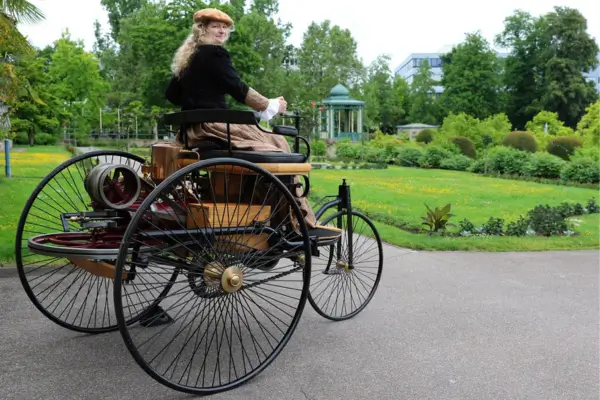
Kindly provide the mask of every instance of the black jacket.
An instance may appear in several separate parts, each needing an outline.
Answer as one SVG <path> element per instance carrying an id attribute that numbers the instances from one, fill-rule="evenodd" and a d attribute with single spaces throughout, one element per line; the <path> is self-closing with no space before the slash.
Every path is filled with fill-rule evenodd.
<path id="1" fill-rule="evenodd" d="M 172 103 L 179 106 L 184 110 L 203 108 L 227 108 L 226 94 L 231 95 L 234 99 L 243 104 L 247 95 L 249 88 L 240 78 L 233 66 L 229 52 L 221 46 L 215 45 L 203 45 L 198 47 L 188 65 L 179 78 L 172 76 L 166 91 L 166 98 Z"/>

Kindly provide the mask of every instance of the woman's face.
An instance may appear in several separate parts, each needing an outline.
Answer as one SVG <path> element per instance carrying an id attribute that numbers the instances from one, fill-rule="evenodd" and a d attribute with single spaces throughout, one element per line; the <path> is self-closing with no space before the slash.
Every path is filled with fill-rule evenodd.
<path id="1" fill-rule="evenodd" d="M 228 39 L 229 35 L 229 30 L 228 26 L 224 23 L 220 22 L 215 22 L 211 21 L 207 26 L 207 31 L 209 39 L 215 44 L 221 45 Z"/>

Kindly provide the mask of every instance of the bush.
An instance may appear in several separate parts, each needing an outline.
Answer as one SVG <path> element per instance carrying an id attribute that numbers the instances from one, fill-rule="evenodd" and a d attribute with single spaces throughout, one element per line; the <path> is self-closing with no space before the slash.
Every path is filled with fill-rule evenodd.
<path id="1" fill-rule="evenodd" d="M 341 140 L 336 143 L 336 157 L 343 159 L 359 159 L 361 153 L 361 149 L 359 145 L 353 143 L 348 140 Z"/>
<path id="2" fill-rule="evenodd" d="M 528 212 L 531 227 L 537 234 L 545 236 L 552 236 L 559 235 L 565 232 L 568 228 L 566 220 L 560 213 L 558 208 L 554 208 L 547 205 L 543 206 L 539 205 Z"/>
<path id="3" fill-rule="evenodd" d="M 423 143 L 427 144 L 432 142 L 434 138 L 434 133 L 432 129 L 430 129 L 426 128 L 419 132 L 415 138 L 416 142 Z"/>
<path id="4" fill-rule="evenodd" d="M 457 146 L 460 150 L 462 154 L 473 159 L 477 158 L 476 157 L 476 151 L 474 143 L 468 138 L 461 136 L 457 136 L 459 137 L 454 137 L 449 140 Z"/>
<path id="5" fill-rule="evenodd" d="M 54 145 L 59 142 L 59 138 L 50 134 L 46 133 L 36 133 L 34 137 L 34 143 L 40 145 Z"/>
<path id="6" fill-rule="evenodd" d="M 481 174 L 485 173 L 485 159 L 477 159 L 467 170 L 471 172 Z M 488 162 L 488 166 L 489 168 L 489 164 Z"/>
<path id="7" fill-rule="evenodd" d="M 582 146 L 582 142 L 578 138 L 574 137 L 563 136 L 554 138 L 549 142 L 546 149 L 549 153 L 568 161 L 574 153 L 575 149 Z"/>
<path id="8" fill-rule="evenodd" d="M 582 183 L 595 183 L 600 182 L 600 168 L 597 162 L 588 157 L 577 157 L 563 166 L 560 176 L 564 180 Z"/>
<path id="9" fill-rule="evenodd" d="M 372 163 L 386 163 L 389 158 L 385 148 L 378 147 L 371 145 L 365 147 L 365 161 Z M 359 152 L 360 155 L 360 149 Z"/>
<path id="10" fill-rule="evenodd" d="M 452 155 L 451 157 L 447 158 L 441 160 L 440 164 L 440 168 L 443 169 L 461 171 L 466 171 L 471 165 L 472 159 L 464 155 Z"/>
<path id="11" fill-rule="evenodd" d="M 562 169 L 565 163 L 565 161 L 555 156 L 544 153 L 539 154 L 533 154 L 524 166 L 523 171 L 524 175 L 541 178 L 555 179 L 560 178 Z"/>
<path id="12" fill-rule="evenodd" d="M 534 135 L 528 132 L 520 131 L 513 131 L 506 135 L 502 141 L 502 145 L 520 150 L 527 151 L 534 154 L 537 150 L 537 143 L 535 139 Z"/>
<path id="13" fill-rule="evenodd" d="M 498 147 L 493 149 L 489 152 L 488 169 L 488 173 L 504 175 L 522 175 L 525 164 L 528 162 L 531 155 L 527 152 L 507 147 Z"/>
<path id="14" fill-rule="evenodd" d="M 316 156 L 325 156 L 326 152 L 326 144 L 321 140 L 316 140 L 311 142 L 311 155 Z"/>
<path id="15" fill-rule="evenodd" d="M 420 161 L 419 161 L 423 154 L 419 148 L 411 147 L 398 147 L 394 152 L 394 156 L 395 164 L 397 165 L 409 167 L 420 167 Z"/>
<path id="16" fill-rule="evenodd" d="M 441 162 L 444 159 L 452 157 L 452 153 L 447 150 L 437 146 L 428 146 L 424 151 L 419 161 L 420 166 L 424 168 L 440 168 Z"/>

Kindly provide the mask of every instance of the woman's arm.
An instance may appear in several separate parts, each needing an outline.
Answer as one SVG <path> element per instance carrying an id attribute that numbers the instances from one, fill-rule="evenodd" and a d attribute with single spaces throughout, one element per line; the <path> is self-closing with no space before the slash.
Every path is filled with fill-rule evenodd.
<path id="1" fill-rule="evenodd" d="M 215 62 L 213 68 L 213 74 L 220 84 L 224 87 L 225 91 L 233 97 L 237 101 L 250 107 L 256 111 L 261 112 L 261 119 L 266 120 L 272 119 L 276 114 L 280 112 L 280 103 L 279 99 L 269 99 L 262 95 L 242 81 L 233 66 L 231 61 L 231 57 L 227 50 L 218 46 L 215 56 Z"/>
<path id="2" fill-rule="evenodd" d="M 175 76 L 173 76 L 170 81 L 166 90 L 165 97 L 166 95 L 167 100 L 175 105 L 182 106 L 182 94 L 181 85 L 179 79 Z"/>

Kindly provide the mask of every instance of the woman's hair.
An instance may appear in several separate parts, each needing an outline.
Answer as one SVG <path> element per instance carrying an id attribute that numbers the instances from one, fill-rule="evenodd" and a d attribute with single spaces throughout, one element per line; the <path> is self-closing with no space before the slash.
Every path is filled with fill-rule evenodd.
<path id="1" fill-rule="evenodd" d="M 206 44 L 207 27 L 212 21 L 201 21 L 201 22 L 193 24 L 192 31 L 176 51 L 171 66 L 171 71 L 178 78 L 188 65 L 194 53 L 199 46 Z M 233 31 L 233 25 L 229 30 Z"/>

